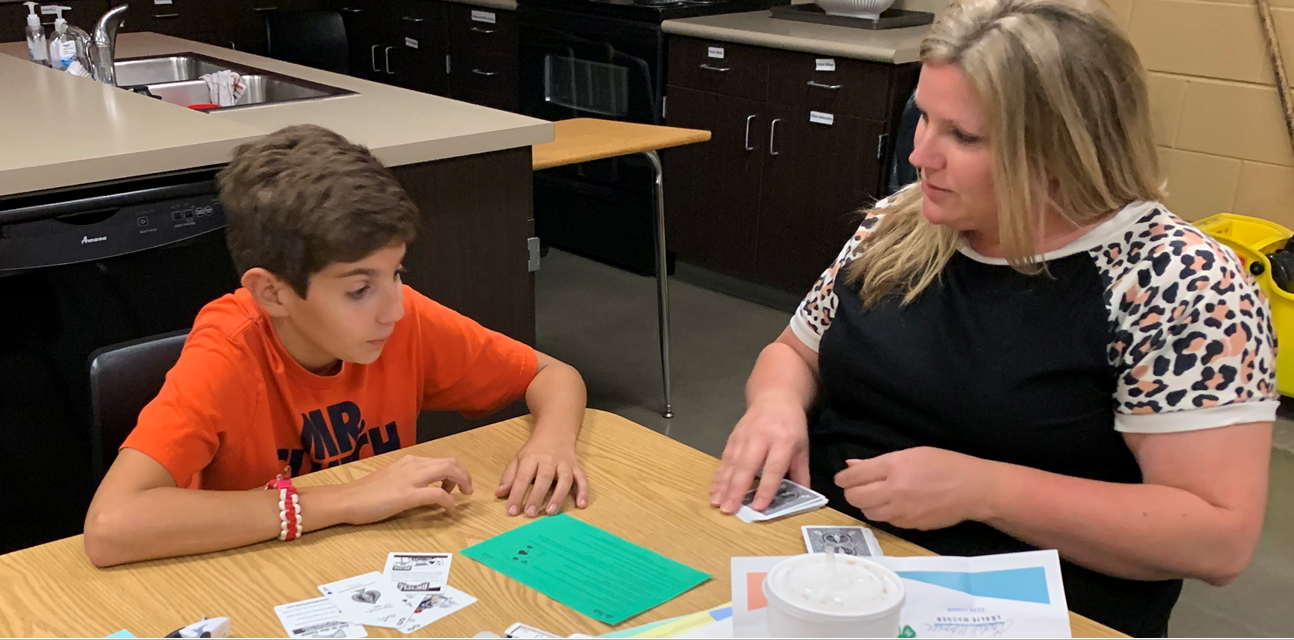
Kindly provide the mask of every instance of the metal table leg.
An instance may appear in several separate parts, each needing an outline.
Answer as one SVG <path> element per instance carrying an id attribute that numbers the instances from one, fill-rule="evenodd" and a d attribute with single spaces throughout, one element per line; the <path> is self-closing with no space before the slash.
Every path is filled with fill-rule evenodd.
<path id="1" fill-rule="evenodd" d="M 662 415 L 667 419 L 673 417 L 671 394 L 670 339 L 669 332 L 669 306 L 664 198 L 663 183 L 663 168 L 656 151 L 642 152 L 652 164 L 655 176 L 655 227 L 654 231 L 656 276 L 658 288 L 658 315 L 664 396 L 664 411 Z"/>

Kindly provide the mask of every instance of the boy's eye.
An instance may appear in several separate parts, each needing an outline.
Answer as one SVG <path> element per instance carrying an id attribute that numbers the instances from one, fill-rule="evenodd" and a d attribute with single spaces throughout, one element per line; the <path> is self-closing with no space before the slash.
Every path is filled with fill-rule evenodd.
<path id="1" fill-rule="evenodd" d="M 402 281 L 408 274 L 408 270 L 403 267 L 399 267 L 395 272 L 395 280 Z"/>
<path id="2" fill-rule="evenodd" d="M 369 291 L 371 287 L 369 285 L 365 285 L 359 289 L 352 291 L 347 293 L 348 297 L 354 300 L 359 300 L 363 298 Z"/>

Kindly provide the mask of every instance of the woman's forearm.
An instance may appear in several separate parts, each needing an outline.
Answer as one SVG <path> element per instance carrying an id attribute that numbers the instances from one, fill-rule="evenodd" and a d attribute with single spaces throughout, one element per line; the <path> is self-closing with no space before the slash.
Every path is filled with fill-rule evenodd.
<path id="1" fill-rule="evenodd" d="M 84 542 L 87 555 L 96 566 L 103 567 L 151 559 L 187 555 L 233 548 L 277 538 L 281 530 L 277 491 L 200 491 L 171 487 L 158 487 L 117 499 L 92 509 L 86 520 Z M 345 499 L 344 490 L 337 486 L 299 488 L 303 528 L 306 532 L 344 523 Z"/>
<path id="2" fill-rule="evenodd" d="M 793 347 L 779 339 L 763 349 L 759 356 L 746 385 L 746 398 L 748 408 L 762 400 L 773 398 L 784 399 L 792 402 L 807 411 L 816 397 L 818 385 L 817 373 Z"/>
<path id="3" fill-rule="evenodd" d="M 1259 532 L 1240 513 L 1212 504 L 1186 490 L 1155 484 L 1124 484 L 1082 479 L 1004 463 L 994 463 L 994 478 L 982 521 L 1012 536 L 1039 547 L 1057 549 L 1064 558 L 1101 573 L 1130 579 L 1149 580 L 1194 577 L 1219 586 L 1233 580 L 1248 564 Z"/>

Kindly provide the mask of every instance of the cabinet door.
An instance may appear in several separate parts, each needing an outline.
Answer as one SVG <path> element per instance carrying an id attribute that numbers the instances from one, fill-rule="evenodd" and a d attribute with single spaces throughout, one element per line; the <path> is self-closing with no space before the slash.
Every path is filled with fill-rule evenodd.
<path id="1" fill-rule="evenodd" d="M 764 102 L 671 86 L 668 90 L 668 125 L 712 131 L 711 141 L 664 151 L 667 226 L 667 245 L 685 261 L 731 275 L 749 279 L 755 276 L 761 170 L 765 152 L 768 117 Z"/>
<path id="2" fill-rule="evenodd" d="M 385 75 L 382 66 L 383 44 L 378 32 L 380 24 L 377 5 L 370 0 L 328 0 L 326 6 L 340 12 L 346 29 L 348 42 L 350 75 L 373 80 L 384 81 Z"/>
<path id="3" fill-rule="evenodd" d="M 507 111 L 517 111 L 519 104 L 518 60 L 514 57 L 507 57 L 474 51 L 470 51 L 463 54 L 453 54 L 451 62 L 451 92 L 455 99 Z"/>
<path id="4" fill-rule="evenodd" d="M 448 42 L 446 8 L 442 2 L 404 2 L 396 5 L 389 27 L 393 36 L 387 45 L 394 45 L 396 49 L 391 50 L 392 65 L 395 69 L 395 82 L 405 88 L 438 95 L 447 96 L 449 92 L 447 61 Z"/>
<path id="5" fill-rule="evenodd" d="M 860 220 L 858 210 L 874 201 L 880 177 L 880 165 L 876 153 L 885 127 L 877 121 L 812 111 L 803 107 L 774 107 L 767 125 L 771 142 L 765 149 L 759 229 L 757 272 L 759 281 L 795 293 L 805 292 L 835 257 Z"/>

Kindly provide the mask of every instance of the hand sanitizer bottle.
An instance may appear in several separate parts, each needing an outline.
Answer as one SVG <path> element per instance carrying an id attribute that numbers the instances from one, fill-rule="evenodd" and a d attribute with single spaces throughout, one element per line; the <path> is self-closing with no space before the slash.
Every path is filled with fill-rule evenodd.
<path id="1" fill-rule="evenodd" d="M 78 39 L 74 37 L 74 33 L 81 30 L 69 26 L 61 14 L 65 10 L 71 10 L 66 5 L 53 7 L 57 13 L 55 24 L 55 33 L 49 41 L 49 65 L 56 70 L 67 70 L 72 62 L 82 58 L 83 52 L 78 50 Z"/>
<path id="2" fill-rule="evenodd" d="M 29 9 L 25 31 L 29 55 L 29 59 L 33 62 L 48 66 L 49 64 L 45 33 L 36 10 L 37 3 L 33 1 L 23 2 Z"/>

